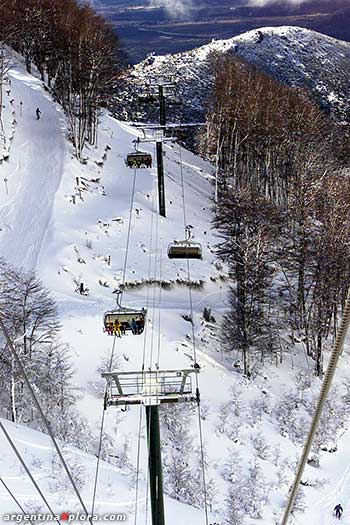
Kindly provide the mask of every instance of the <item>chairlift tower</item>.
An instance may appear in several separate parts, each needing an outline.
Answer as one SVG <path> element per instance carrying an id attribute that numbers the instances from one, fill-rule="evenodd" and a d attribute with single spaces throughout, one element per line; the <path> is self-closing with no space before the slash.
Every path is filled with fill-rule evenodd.
<path id="1" fill-rule="evenodd" d="M 165 190 L 164 171 L 163 148 L 163 142 L 165 142 L 165 132 L 170 129 L 178 129 L 195 126 L 196 127 L 206 125 L 205 123 L 167 125 L 166 108 L 166 91 L 173 91 L 176 86 L 173 82 L 167 82 L 161 78 L 157 81 L 154 81 L 149 84 L 149 88 L 153 90 L 153 94 L 149 94 L 144 97 L 140 97 L 140 100 L 148 104 L 157 100 L 158 97 L 159 109 L 159 125 L 153 126 L 140 126 L 143 130 L 147 129 L 151 129 L 156 132 L 156 150 L 157 162 L 158 184 L 159 208 L 159 214 L 166 218 Z M 182 103 L 172 101 L 170 105 L 179 105 Z"/>
<path id="2" fill-rule="evenodd" d="M 156 140 L 157 167 L 158 177 L 158 184 L 159 206 L 159 212 L 161 216 L 166 217 L 165 193 L 164 172 L 163 149 L 163 142 L 161 137 L 160 139 Z M 159 122 L 162 127 L 166 128 L 166 110 L 164 90 L 165 86 L 164 84 L 159 84 L 158 87 L 159 109 Z M 173 87 L 171 84 L 167 87 Z"/>
<path id="3" fill-rule="evenodd" d="M 163 149 L 163 135 L 159 134 L 156 140 L 157 169 L 158 177 L 159 214 L 166 218 L 165 191 L 164 172 Z M 159 124 L 163 131 L 166 129 L 166 108 L 165 89 L 172 89 L 175 87 L 173 83 L 164 82 L 161 78 L 158 82 L 150 85 L 150 89 L 156 90 L 159 106 Z M 151 96 L 145 97 L 148 102 L 152 102 L 157 99 L 152 94 Z"/>
<path id="4" fill-rule="evenodd" d="M 173 370 L 164 370 L 132 371 L 128 372 L 118 371 L 103 373 L 102 377 L 107 380 L 107 387 L 105 399 L 105 409 L 110 406 L 145 405 L 146 413 L 148 444 L 148 462 L 150 486 L 152 525 L 165 525 L 162 467 L 159 415 L 159 405 L 167 403 L 199 402 L 199 390 L 194 391 L 192 380 L 192 375 L 199 372 L 199 368 L 196 364 L 193 369 Z"/>

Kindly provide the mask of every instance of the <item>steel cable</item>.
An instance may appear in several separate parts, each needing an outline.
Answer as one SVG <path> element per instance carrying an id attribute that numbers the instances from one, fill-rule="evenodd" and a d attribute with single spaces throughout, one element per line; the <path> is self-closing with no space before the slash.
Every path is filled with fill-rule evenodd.
<path id="1" fill-rule="evenodd" d="M 124 261 L 122 281 L 122 287 L 121 292 L 123 295 L 123 290 L 125 283 L 127 266 L 129 249 L 130 243 L 132 220 L 134 204 L 136 183 L 137 171 L 136 167 L 134 170 L 133 181 L 128 224 L 128 228 Z M 98 450 L 96 470 L 94 482 L 93 498 L 92 503 L 92 509 L 91 513 L 93 516 L 94 512 L 97 490 L 98 479 L 100 464 L 100 456 L 102 448 L 103 432 L 104 428 L 105 414 L 105 407 L 104 405 L 101 420 Z M 116 338 L 117 337 L 115 334 L 113 342 L 108 372 L 111 372 L 111 368 L 112 368 L 115 350 Z M 108 390 L 108 385 L 106 385 L 104 395 L 104 403 Z M 121 299 L 119 304 L 121 307 Z"/>
<path id="2" fill-rule="evenodd" d="M 22 363 L 20 359 L 9 335 L 3 321 L 3 315 L 0 311 L 0 328 L 4 335 L 8 345 L 25 382 L 29 392 L 34 402 L 34 404 L 43 422 L 48 434 L 50 437 L 56 451 L 63 466 L 69 480 L 85 514 L 88 516 L 88 512 L 73 478 L 52 431 L 51 427 L 43 411 L 31 385 Z M 92 519 L 90 517 L 89 520 L 90 524 L 93 525 Z"/>
<path id="3" fill-rule="evenodd" d="M 22 506 L 17 499 L 14 494 L 7 485 L 1 477 L 0 478 L 0 482 L 4 487 L 5 489 L 16 504 L 23 514 L 27 515 L 30 513 L 28 513 L 24 510 Z M 29 522 L 33 524 L 32 520 L 29 520 Z"/>
<path id="4" fill-rule="evenodd" d="M 24 515 L 27 515 L 30 514 L 26 512 L 21 505 L 17 499 L 14 494 L 7 485 L 2 478 L 0 478 L 0 482 L 13 500 Z M 32 525 L 34 525 L 33 521 L 30 518 L 29 521 Z"/>
<path id="5" fill-rule="evenodd" d="M 291 488 L 287 504 L 282 521 L 282 525 L 287 525 L 291 513 L 298 493 L 302 477 L 315 436 L 317 432 L 320 420 L 334 377 L 340 356 L 343 350 L 345 340 L 350 324 L 350 289 L 347 296 L 342 319 L 336 338 L 321 388 L 320 395 L 316 407 L 309 432 L 297 470 L 294 482 Z"/>
<path id="6" fill-rule="evenodd" d="M 205 468 L 204 448 L 203 435 L 201 412 L 201 407 L 199 399 L 197 404 L 198 410 L 198 416 L 199 432 L 202 468 L 202 477 L 204 500 L 204 505 L 206 525 L 209 525 L 209 523 L 207 493 L 207 488 Z M 189 259 L 187 257 L 187 273 L 189 294 L 190 312 L 192 337 L 193 353 L 194 365 L 197 366 L 197 360 L 196 339 L 194 325 L 194 315 L 192 291 L 192 285 Z M 183 210 L 183 214 L 185 234 L 187 233 L 187 224 L 186 207 L 185 190 L 181 144 L 179 144 L 179 152 L 180 168 L 182 192 Z M 195 375 L 197 397 L 199 395 L 199 378 L 197 372 Z"/>
<path id="7" fill-rule="evenodd" d="M 44 495 L 36 481 L 31 473 L 29 468 L 17 448 L 6 429 L 1 420 L 0 421 L 0 427 L 6 438 L 11 447 L 20 463 L 36 489 L 47 508 L 52 516 L 56 516 L 50 505 Z M 55 517 L 55 521 L 60 524 L 59 519 Z M 20 507 L 22 511 L 24 510 Z M 5 486 L 7 488 L 5 484 L 3 483 Z"/>
<path id="8" fill-rule="evenodd" d="M 134 525 L 137 525 L 138 511 L 139 482 L 140 464 L 141 439 L 142 417 L 143 411 L 143 407 L 141 404 L 139 415 L 138 436 L 137 459 L 137 470 L 135 492 L 136 492 L 135 497 Z M 152 259 L 153 240 L 154 226 L 154 216 L 155 208 L 154 204 L 155 196 L 155 184 L 153 179 L 152 195 L 151 216 L 151 225 L 149 249 L 148 272 L 148 280 L 149 282 L 151 277 Z M 143 348 L 142 371 L 144 371 L 145 365 L 146 354 L 146 350 L 148 331 L 148 323 L 146 323 L 145 328 L 144 341 Z M 148 311 L 150 294 L 149 287 L 147 287 L 146 300 L 146 309 Z M 147 505 L 148 501 L 147 497 L 148 491 L 148 473 L 147 475 L 146 498 L 146 516 L 147 514 Z"/>
<path id="9" fill-rule="evenodd" d="M 99 470 L 101 458 L 102 443 L 105 417 L 106 410 L 104 405 L 101 420 L 99 440 L 96 470 L 95 474 L 94 485 L 92 505 L 91 515 L 93 516 L 94 514 L 97 489 Z M 116 336 L 115 334 L 113 341 L 112 349 L 109 363 L 108 372 L 111 372 L 114 357 L 116 341 Z M 106 384 L 104 395 L 104 402 L 105 404 L 105 399 L 108 391 L 108 387 Z"/>

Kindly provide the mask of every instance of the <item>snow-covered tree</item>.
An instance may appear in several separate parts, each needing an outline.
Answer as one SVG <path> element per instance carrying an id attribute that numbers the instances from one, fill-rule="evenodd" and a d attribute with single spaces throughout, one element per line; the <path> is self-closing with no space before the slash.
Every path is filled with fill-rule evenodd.
<path id="1" fill-rule="evenodd" d="M 86 421 L 81 417 L 76 408 L 79 392 L 74 384 L 74 375 L 69 348 L 60 342 L 60 327 L 56 306 L 50 295 L 33 273 L 27 273 L 12 267 L 3 260 L 0 260 L 0 309 L 5 324 L 34 391 L 55 435 L 68 444 L 76 446 L 87 452 L 93 451 L 95 439 Z M 0 337 L 0 396 L 3 416 L 41 430 L 45 429 L 25 384 L 24 379 L 3 337 Z"/>
<path id="2" fill-rule="evenodd" d="M 121 57 L 119 41 L 111 25 L 95 12 L 90 5 L 75 0 L 2 0 L 0 7 L 0 40 L 11 46 L 24 56 L 27 71 L 31 72 L 33 63 L 38 69 L 42 79 L 48 83 L 55 97 L 62 105 L 67 115 L 70 128 L 70 136 L 77 156 L 81 161 L 84 146 L 87 142 L 93 145 L 97 144 L 98 117 L 100 109 L 108 104 L 114 87 L 121 69 Z M 10 27 L 11 31 L 4 31 Z"/>
<path id="3" fill-rule="evenodd" d="M 243 517 L 246 516 L 257 519 L 261 518 L 264 504 L 268 501 L 269 493 L 271 487 L 267 486 L 260 466 L 256 460 L 252 462 L 247 469 L 236 450 L 231 449 L 228 460 L 223 469 L 223 478 L 229 482 L 228 495 L 226 499 L 226 510 L 225 515 L 227 525 L 233 523 L 241 524 L 244 520 Z"/>
<path id="4" fill-rule="evenodd" d="M 217 164 L 218 196 L 214 222 L 222 241 L 219 245 L 218 256 L 229 264 L 232 283 L 229 293 L 229 309 L 223 323 L 223 341 L 228 350 L 242 352 L 244 374 L 251 375 L 252 359 L 259 355 L 262 366 L 267 353 L 277 356 L 287 323 L 293 335 L 304 343 L 308 354 L 314 359 L 316 375 L 321 376 L 323 372 L 323 347 L 329 336 L 334 335 L 350 281 L 349 267 L 345 264 L 350 255 L 349 203 L 345 196 L 349 194 L 349 179 L 340 171 L 350 163 L 343 150 L 349 147 L 349 137 L 345 128 L 330 120 L 305 92 L 284 85 L 236 57 L 218 55 L 212 60 L 215 80 L 207 118 L 207 128 L 202 135 L 202 151 Z"/>
<path id="5" fill-rule="evenodd" d="M 207 503 L 211 505 L 215 494 L 215 490 L 213 480 L 209 479 L 207 465 L 203 466 L 200 446 L 194 447 L 194 439 L 190 432 L 191 427 L 193 423 L 194 409 L 189 405 L 170 405 L 161 411 L 163 454 L 163 465 L 166 490 L 171 497 L 180 501 L 199 507 L 204 507 L 204 491 L 203 468 L 204 468 L 206 479 L 206 489 Z"/>

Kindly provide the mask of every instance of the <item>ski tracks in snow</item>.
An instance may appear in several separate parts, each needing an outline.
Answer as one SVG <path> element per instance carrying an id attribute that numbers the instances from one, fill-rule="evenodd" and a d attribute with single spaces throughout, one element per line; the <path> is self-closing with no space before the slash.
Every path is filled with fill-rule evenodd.
<path id="1" fill-rule="evenodd" d="M 52 101 L 42 88 L 42 83 L 33 76 L 13 69 L 10 73 L 11 83 L 11 95 L 14 100 L 17 124 L 15 137 L 8 164 L 2 167 L 9 172 L 3 175 L 8 177 L 9 194 L 0 210 L 0 252 L 11 264 L 24 267 L 27 271 L 35 268 L 43 241 L 51 216 L 55 194 L 59 186 L 65 163 L 65 140 L 63 134 L 63 117 L 59 108 Z M 36 121 L 35 109 L 40 107 L 42 118 Z M 22 117 L 19 110 L 20 101 L 22 104 Z"/>
<path id="2" fill-rule="evenodd" d="M 350 525 L 350 465 L 346 467 L 338 481 L 331 487 L 331 482 L 327 483 L 327 493 L 324 498 L 320 498 L 320 494 L 309 507 L 311 509 L 304 515 L 300 514 L 300 518 L 296 520 L 296 524 L 307 523 L 321 525 L 334 525 L 339 524 L 346 525 Z M 339 503 L 342 505 L 344 509 L 343 517 L 340 521 L 335 518 L 333 511 L 334 507 Z"/>

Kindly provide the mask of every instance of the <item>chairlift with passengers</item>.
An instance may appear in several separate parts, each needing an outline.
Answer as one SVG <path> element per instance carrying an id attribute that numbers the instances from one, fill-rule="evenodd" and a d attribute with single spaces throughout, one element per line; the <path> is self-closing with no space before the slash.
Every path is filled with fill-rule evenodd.
<path id="1" fill-rule="evenodd" d="M 117 301 L 117 308 L 113 310 L 104 313 L 104 331 L 109 335 L 125 334 L 126 331 L 131 331 L 135 335 L 141 335 L 144 330 L 145 322 L 147 311 L 145 308 L 137 309 L 122 307 L 119 298 L 122 292 L 118 292 Z"/>
<path id="2" fill-rule="evenodd" d="M 135 147 L 135 151 L 128 154 L 125 162 L 128 167 L 133 169 L 137 169 L 152 168 L 152 155 L 146 152 L 138 151 L 139 140 L 134 141 Z"/>

